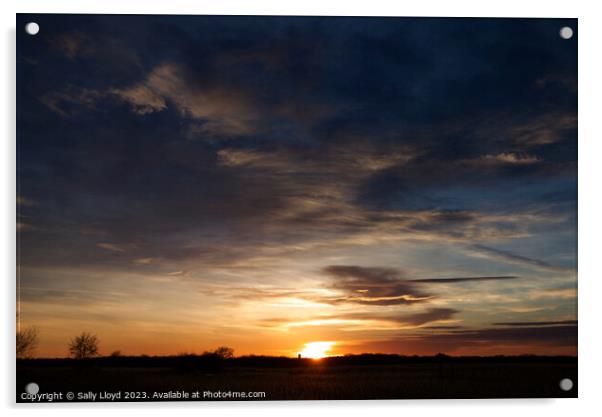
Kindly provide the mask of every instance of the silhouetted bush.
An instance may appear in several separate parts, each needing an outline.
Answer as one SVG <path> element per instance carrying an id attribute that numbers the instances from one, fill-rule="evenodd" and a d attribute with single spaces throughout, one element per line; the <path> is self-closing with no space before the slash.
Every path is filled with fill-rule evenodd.
<path id="1" fill-rule="evenodd" d="M 33 327 L 29 327 L 27 328 L 18 330 L 16 334 L 16 355 L 18 359 L 24 359 L 32 357 L 38 344 L 38 332 L 37 328 Z"/>
<path id="2" fill-rule="evenodd" d="M 226 346 L 219 346 L 213 353 L 218 356 L 224 359 L 230 359 L 234 357 L 234 349 L 231 348 Z"/>
<path id="3" fill-rule="evenodd" d="M 96 335 L 88 334 L 90 333 L 83 332 L 82 334 L 72 339 L 69 345 L 69 351 L 72 357 L 76 359 L 84 359 L 93 357 L 98 355 L 98 347 L 99 341 Z"/>

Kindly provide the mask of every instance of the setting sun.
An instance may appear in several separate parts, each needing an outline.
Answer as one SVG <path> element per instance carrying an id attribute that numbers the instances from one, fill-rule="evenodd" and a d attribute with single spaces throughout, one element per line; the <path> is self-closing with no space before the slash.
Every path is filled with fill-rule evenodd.
<path id="1" fill-rule="evenodd" d="M 299 352 L 300 356 L 306 358 L 319 359 L 328 356 L 328 353 L 335 343 L 336 342 L 311 342 L 305 344 L 303 351 Z"/>

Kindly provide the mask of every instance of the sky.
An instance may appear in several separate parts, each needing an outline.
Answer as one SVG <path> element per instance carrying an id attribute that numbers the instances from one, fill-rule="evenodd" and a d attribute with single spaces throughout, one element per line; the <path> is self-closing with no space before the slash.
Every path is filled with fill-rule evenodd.
<path id="1" fill-rule="evenodd" d="M 577 354 L 577 21 L 573 19 L 513 19 L 49 15 L 17 15 L 17 162 L 18 324 L 39 329 L 38 357 L 67 357 L 69 339 L 83 331 L 98 334 L 101 354 L 160 355 L 207 351 L 225 344 L 237 353 L 296 356 L 306 344 L 320 342 L 326 355 L 373 352 L 413 355 Z M 40 34 L 31 37 L 19 29 L 31 20 L 40 24 Z M 558 35 L 562 26 L 572 26 L 576 35 L 567 41 Z"/>

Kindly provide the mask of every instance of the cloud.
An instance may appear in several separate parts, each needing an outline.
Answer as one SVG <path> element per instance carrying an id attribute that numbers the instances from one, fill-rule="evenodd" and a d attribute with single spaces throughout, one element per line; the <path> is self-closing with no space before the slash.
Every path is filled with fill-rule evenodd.
<path id="1" fill-rule="evenodd" d="M 409 282 L 422 283 L 430 283 L 434 284 L 439 283 L 449 283 L 472 282 L 486 281 L 490 281 L 511 280 L 520 278 L 515 276 L 482 276 L 480 277 L 463 277 L 441 278 L 432 278 L 416 279 L 408 280 Z"/>
<path id="2" fill-rule="evenodd" d="M 345 296 L 331 299 L 335 302 L 343 302 L 373 305 L 385 305 L 408 304 L 423 302 L 429 300 L 432 296 L 417 290 L 416 286 L 398 279 L 400 272 L 394 269 L 334 265 L 324 268 L 324 272 L 333 278 L 329 288 L 343 292 Z"/>
<path id="3" fill-rule="evenodd" d="M 536 156 L 526 154 L 522 154 L 511 152 L 506 152 L 495 155 L 486 155 L 480 158 L 481 161 L 488 163 L 498 163 L 513 164 L 526 165 L 535 163 L 540 162 L 540 158 Z"/>
<path id="4" fill-rule="evenodd" d="M 225 85 L 213 85 L 209 84 L 197 85 L 188 71 L 177 63 L 167 62 L 155 67 L 142 82 L 122 89 L 111 88 L 110 92 L 130 104 L 133 111 L 139 114 L 145 114 L 165 110 L 169 103 L 173 103 L 183 117 L 198 120 L 191 128 L 194 135 L 223 135 L 234 136 L 254 133 L 259 130 L 258 120 L 259 116 L 257 105 L 244 89 L 236 88 L 231 88 Z"/>
<path id="5" fill-rule="evenodd" d="M 460 312 L 456 309 L 448 308 L 430 308 L 424 312 L 406 316 L 399 317 L 396 321 L 401 324 L 415 326 L 422 326 L 430 323 L 444 321 L 451 319 L 456 314 Z"/>
<path id="6" fill-rule="evenodd" d="M 492 323 L 493 325 L 504 326 L 508 326 L 512 327 L 516 326 L 520 327 L 525 326 L 542 326 L 565 325 L 577 325 L 577 320 L 562 320 L 558 321 L 542 321 L 520 322 L 500 322 Z"/>
<path id="7" fill-rule="evenodd" d="M 131 46 L 127 40 L 115 35 L 109 29 L 100 33 L 95 33 L 88 28 L 65 31 L 56 35 L 50 35 L 49 44 L 51 48 L 59 51 L 68 59 L 67 70 L 73 73 L 84 71 L 88 82 L 98 81 L 106 85 L 108 80 L 126 80 L 137 75 L 143 66 L 139 55 L 140 49 Z M 53 50 L 52 57 L 55 64 L 58 60 Z M 72 79 L 81 79 L 81 77 L 72 77 Z"/>
<path id="8" fill-rule="evenodd" d="M 90 48 L 91 38 L 81 31 L 72 31 L 74 32 L 63 33 L 51 39 L 51 44 L 56 48 L 60 50 L 71 60 L 73 60 L 82 55 L 89 55 L 93 50 Z"/>
<path id="9" fill-rule="evenodd" d="M 132 106 L 132 110 L 137 114 L 142 115 L 160 111 L 167 109 L 167 104 L 165 99 L 162 95 L 158 94 L 150 88 L 142 84 L 122 89 L 110 89 L 109 92 L 119 97 L 123 100 L 127 102 Z"/>
<path id="10" fill-rule="evenodd" d="M 520 145 L 529 148 L 539 146 L 552 144 L 563 140 L 567 135 L 574 137 L 572 134 L 577 128 L 577 119 L 576 114 L 569 113 L 551 114 L 538 116 L 523 124 L 515 124 L 508 126 L 505 132 L 510 138 Z"/>
<path id="11" fill-rule="evenodd" d="M 548 327 L 540 326 L 528 326 L 517 328 L 511 328 L 468 330 L 458 330 L 453 332 L 449 339 L 453 340 L 455 337 L 458 341 L 462 340 L 467 343 L 488 343 L 497 342 L 501 343 L 508 342 L 520 343 L 537 342 L 545 344 L 552 344 L 568 346 L 576 346 L 577 327 L 572 325 L 568 326 L 561 325 Z M 444 340 L 447 336 L 441 336 Z"/>
<path id="12" fill-rule="evenodd" d="M 17 196 L 16 199 L 16 204 L 19 206 L 29 207 L 36 206 L 37 204 L 37 202 L 23 196 Z"/>
<path id="13" fill-rule="evenodd" d="M 103 249 L 105 249 L 109 251 L 123 253 L 127 251 L 124 248 L 119 245 L 111 243 L 98 243 L 97 246 Z"/>
<path id="14" fill-rule="evenodd" d="M 425 291 L 425 286 L 429 284 L 449 284 L 469 282 L 496 281 L 501 281 L 517 279 L 517 276 L 491 276 L 469 277 L 437 278 L 407 279 L 401 270 L 390 268 L 333 265 L 325 268 L 322 271 L 333 278 L 328 288 L 343 292 L 345 296 L 331 299 L 332 302 L 339 302 L 356 303 L 370 305 L 385 305 L 408 304 L 428 301 L 436 296 L 431 291 Z M 433 314 L 448 311 L 446 310 L 431 310 Z"/>
<path id="15" fill-rule="evenodd" d="M 575 283 L 573 288 L 540 288 L 532 290 L 529 296 L 532 300 L 553 298 L 560 299 L 577 299 L 577 288 Z"/>
<path id="16" fill-rule="evenodd" d="M 453 308 L 439 307 L 433 307 L 417 313 L 407 314 L 383 314 L 378 312 L 368 311 L 360 313 L 349 313 L 337 314 L 329 317 L 347 320 L 365 321 L 370 326 L 374 326 L 374 322 L 388 322 L 397 325 L 392 329 L 407 328 L 415 328 L 424 326 L 431 323 L 444 322 L 452 320 L 456 314 L 461 312 Z"/>
<path id="17" fill-rule="evenodd" d="M 399 273 L 396 269 L 376 268 L 366 268 L 354 266 L 329 266 L 322 271 L 332 278 L 321 286 L 314 288 L 296 289 L 271 286 L 251 287 L 223 287 L 212 285 L 204 290 L 207 294 L 240 300 L 250 301 L 282 299 L 294 299 L 312 303 L 335 305 L 350 303 L 371 306 L 388 306 L 403 305 L 424 302 L 433 297 L 418 290 L 416 285 L 399 280 L 395 278 Z M 373 316 L 388 321 L 399 321 L 401 316 Z M 354 315 L 342 316 L 336 315 L 336 319 L 344 318 L 351 319 L 367 318 L 367 316 Z M 431 314 L 445 314 L 447 310 L 435 310 Z M 333 317 L 316 317 L 321 320 Z M 420 315 L 415 319 L 420 320 Z"/>
<path id="18" fill-rule="evenodd" d="M 103 93 L 96 90 L 84 88 L 78 88 L 73 86 L 69 86 L 59 91 L 52 91 L 45 94 L 40 97 L 40 101 L 52 111 L 64 117 L 69 118 L 73 117 L 79 114 L 84 110 L 95 110 L 97 102 L 104 97 Z"/>
<path id="19" fill-rule="evenodd" d="M 282 328 L 313 326 L 330 326 L 337 329 L 344 330 L 378 330 L 395 331 L 405 329 L 416 329 L 432 323 L 445 322 L 452 320 L 459 311 L 455 309 L 447 308 L 429 308 L 422 312 L 410 314 L 383 314 L 376 312 L 325 314 L 306 317 L 302 320 L 282 317 L 262 319 L 260 322 L 262 326 Z M 457 326 L 451 326 L 451 328 L 457 328 Z"/>
<path id="20" fill-rule="evenodd" d="M 17 222 L 16 225 L 16 229 L 18 232 L 22 232 L 25 230 L 32 229 L 32 226 L 26 223 L 22 222 Z"/>
<path id="21" fill-rule="evenodd" d="M 454 325 L 428 325 L 430 326 L 423 327 L 423 329 L 428 330 L 455 330 L 464 328 L 464 326 Z"/>
<path id="22" fill-rule="evenodd" d="M 497 249 L 479 244 L 470 245 L 469 249 L 475 251 L 476 256 L 483 256 L 523 266 L 533 267 L 545 270 L 567 272 L 573 271 L 575 269 L 552 265 L 544 261 L 515 254 L 511 252 Z"/>
<path id="23" fill-rule="evenodd" d="M 142 265 L 150 265 L 158 261 L 157 260 L 156 258 L 138 258 L 140 259 L 136 259 L 133 261 L 135 264 Z M 116 249 L 117 248 L 112 245 L 110 246 L 114 248 L 112 249 Z"/>
<path id="24" fill-rule="evenodd" d="M 576 355 L 577 337 L 577 326 L 571 325 L 560 325 L 556 326 L 532 326 L 505 328 L 457 329 L 452 328 L 431 330 L 426 326 L 414 332 L 406 332 L 398 337 L 384 340 L 367 342 L 358 348 L 364 351 L 392 352 L 406 354 L 435 354 L 439 352 L 462 355 L 536 354 L 563 355 Z"/>
<path id="25" fill-rule="evenodd" d="M 165 63 L 159 65 L 150 72 L 143 81 L 124 87 L 110 87 L 104 90 L 84 88 L 72 86 L 44 94 L 40 99 L 49 109 L 64 117 L 72 117 L 83 111 L 77 106 L 90 110 L 97 110 L 100 101 L 116 98 L 128 104 L 133 112 L 141 116 L 163 111 L 173 104 L 183 119 L 190 119 L 194 122 L 189 124 L 189 131 L 196 135 L 219 135 L 235 136 L 254 133 L 259 129 L 258 120 L 259 114 L 251 99 L 241 89 L 226 90 L 227 87 L 213 86 L 198 87 L 191 80 L 187 72 L 177 64 Z"/>

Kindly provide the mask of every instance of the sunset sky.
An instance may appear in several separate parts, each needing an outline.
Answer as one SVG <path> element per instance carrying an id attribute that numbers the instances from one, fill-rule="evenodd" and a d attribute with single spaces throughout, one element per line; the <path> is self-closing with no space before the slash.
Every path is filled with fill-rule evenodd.
<path id="1" fill-rule="evenodd" d="M 466 19 L 21 15 L 17 16 L 18 298 L 22 326 L 35 325 L 41 333 L 37 356 L 66 356 L 68 339 L 85 330 L 99 335 L 101 354 L 175 354 L 231 346 L 237 354 L 297 355 L 307 343 L 330 341 L 328 354 L 383 352 L 407 354 L 576 354 L 577 90 L 577 20 L 565 19 Z M 30 20 L 40 24 L 40 34 L 30 37 L 20 29 Z M 576 35 L 568 41 L 558 35 L 561 27 L 572 26 Z"/>

